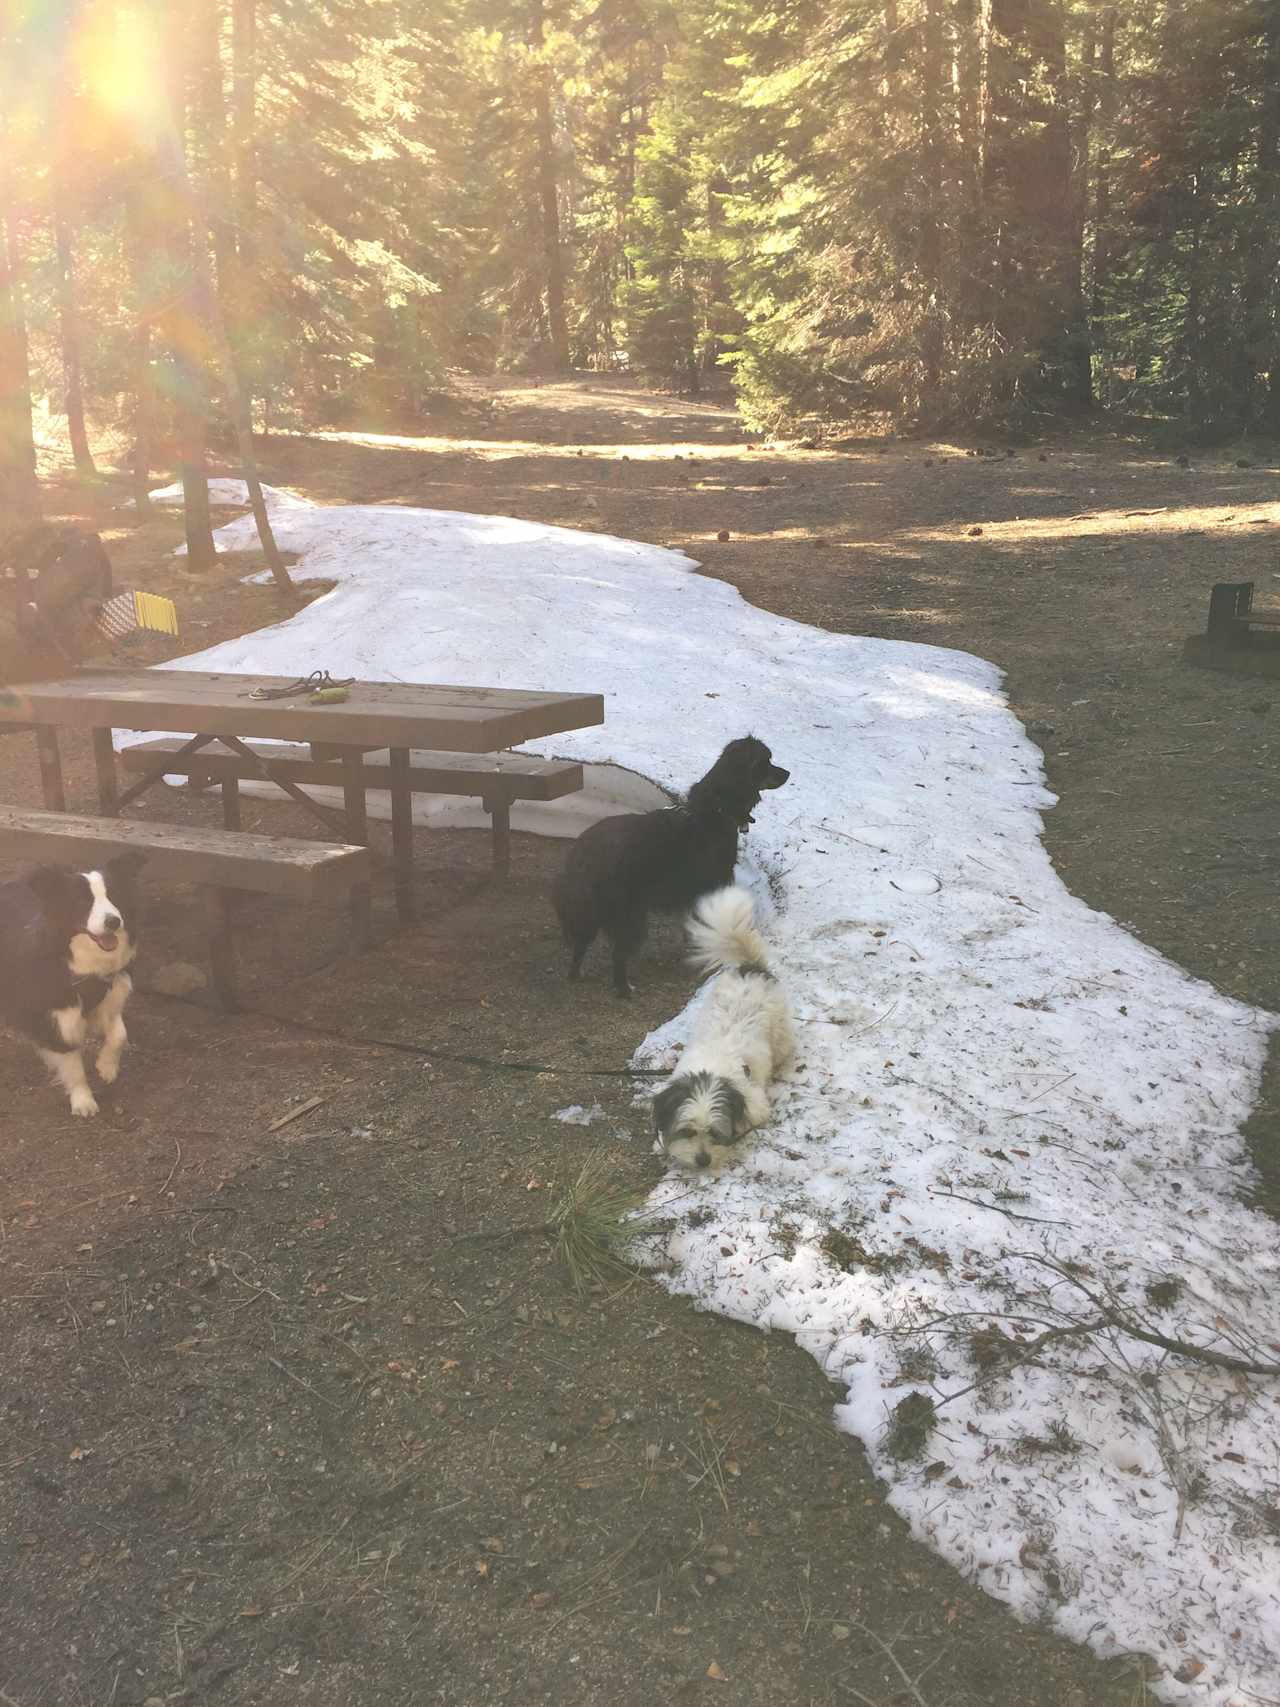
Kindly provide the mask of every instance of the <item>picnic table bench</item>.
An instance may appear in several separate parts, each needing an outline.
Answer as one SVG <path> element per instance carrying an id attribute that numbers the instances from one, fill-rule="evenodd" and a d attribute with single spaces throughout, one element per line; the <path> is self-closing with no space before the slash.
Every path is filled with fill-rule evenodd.
<path id="1" fill-rule="evenodd" d="M 215 739 L 191 752 L 189 743 L 170 736 L 126 747 L 119 756 L 124 769 L 157 775 L 183 775 L 194 788 L 220 786 L 225 826 L 240 828 L 239 784 L 244 781 L 345 786 L 342 759 L 327 756 L 328 744 L 243 743 L 249 755 Z M 409 792 L 479 798 L 492 823 L 494 873 L 505 877 L 510 868 L 510 806 L 517 800 L 546 802 L 583 789 L 582 765 L 512 753 L 475 754 L 410 750 L 406 781 Z M 389 749 L 362 754 L 361 779 L 364 788 L 391 789 L 401 774 L 393 764 Z"/>
<path id="2" fill-rule="evenodd" d="M 1184 655 L 1188 661 L 1214 668 L 1239 671 L 1252 674 L 1280 675 L 1280 606 L 1254 605 L 1255 582 L 1247 581 L 1235 583 L 1216 583 L 1212 589 L 1206 632 L 1188 637 L 1184 647 Z"/>
<path id="3" fill-rule="evenodd" d="M 1208 635 L 1222 644 L 1230 645 L 1239 637 L 1240 631 L 1252 628 L 1280 628 L 1280 607 L 1254 607 L 1255 582 L 1249 581 L 1238 583 L 1217 583 L 1212 590 L 1208 623 Z"/>
<path id="4" fill-rule="evenodd" d="M 57 812 L 66 808 L 57 729 L 71 727 L 91 730 L 103 816 L 116 816 L 166 774 L 179 774 L 182 760 L 218 740 L 260 777 L 262 763 L 245 743 L 254 738 L 310 744 L 312 761 L 337 767 L 325 779 L 338 781 L 343 791 L 343 814 L 336 822 L 346 844 L 368 846 L 367 795 L 374 774 L 364 755 L 386 751 L 397 909 L 402 919 L 412 919 L 412 808 L 414 751 L 486 756 L 485 764 L 521 742 L 603 722 L 602 695 L 412 683 L 354 682 L 340 703 L 311 704 L 308 684 L 286 677 L 173 669 L 96 669 L 80 670 L 64 678 L 22 683 L 12 705 L 0 698 L 0 724 L 21 722 L 35 730 L 46 807 Z M 113 730 L 191 731 L 191 737 L 120 791 Z M 336 817 L 305 794 L 291 775 L 279 767 L 273 781 L 322 823 L 332 839 Z M 359 936 L 369 939 L 370 891 L 366 881 L 352 887 L 352 906 Z M 567 770 L 559 780 L 567 792 L 574 773 Z"/>
<path id="5" fill-rule="evenodd" d="M 212 903 L 209 930 L 210 957 L 215 988 L 224 1007 L 233 1012 L 239 1005 L 232 922 L 232 896 L 234 891 L 250 891 L 308 901 L 326 901 L 348 896 L 355 886 L 368 883 L 370 856 L 367 847 L 330 844 L 302 839 L 7 807 L 0 807 L 0 854 L 18 859 L 74 861 L 94 870 L 116 855 L 132 851 L 145 854 L 148 870 L 183 881 L 210 886 Z"/>

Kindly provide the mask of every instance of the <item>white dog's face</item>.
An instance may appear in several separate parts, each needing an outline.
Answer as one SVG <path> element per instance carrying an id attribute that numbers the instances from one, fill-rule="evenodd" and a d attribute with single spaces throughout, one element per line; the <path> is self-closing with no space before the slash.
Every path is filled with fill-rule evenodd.
<path id="1" fill-rule="evenodd" d="M 688 1169 L 717 1167 L 727 1160 L 747 1124 L 745 1101 L 740 1091 L 730 1081 L 705 1071 L 678 1076 L 657 1095 L 653 1102 L 654 1123 L 666 1153 L 675 1164 Z"/>

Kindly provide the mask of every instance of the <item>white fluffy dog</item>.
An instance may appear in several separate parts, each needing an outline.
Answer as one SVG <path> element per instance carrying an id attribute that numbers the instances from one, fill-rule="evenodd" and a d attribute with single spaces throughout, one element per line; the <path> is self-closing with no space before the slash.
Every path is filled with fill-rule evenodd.
<path id="1" fill-rule="evenodd" d="M 755 924 L 752 897 L 740 887 L 727 887 L 704 898 L 694 910 L 688 926 L 693 948 L 692 961 L 704 970 L 718 972 L 695 1016 L 691 1037 L 674 1077 L 653 1099 L 654 1126 L 671 1161 L 684 1168 L 718 1168 L 735 1153 L 736 1143 L 747 1133 L 766 1123 L 770 1116 L 769 1084 L 792 1061 L 794 1053 L 792 1022 L 786 998 L 766 962 L 766 946 Z"/>

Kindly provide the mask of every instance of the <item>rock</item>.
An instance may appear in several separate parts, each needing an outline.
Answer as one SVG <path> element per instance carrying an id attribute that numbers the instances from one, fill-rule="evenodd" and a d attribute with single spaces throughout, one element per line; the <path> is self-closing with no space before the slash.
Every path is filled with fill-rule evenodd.
<path id="1" fill-rule="evenodd" d="M 1189 457 L 1184 453 L 1177 456 L 1175 460 L 1177 466 L 1185 468 L 1189 466 Z"/>
<path id="2" fill-rule="evenodd" d="M 1237 459 L 1235 463 L 1236 468 L 1241 469 L 1250 469 L 1254 467 L 1254 463 L 1246 459 Z"/>
<path id="3" fill-rule="evenodd" d="M 184 961 L 174 961 L 158 968 L 153 972 L 149 980 L 149 988 L 159 994 L 172 997 L 184 997 L 207 987 L 209 978 L 202 968 Z"/>
<path id="4" fill-rule="evenodd" d="M 722 543 L 728 542 L 730 538 L 730 533 L 726 530 L 720 530 L 717 534 L 717 540 Z"/>
<path id="5" fill-rule="evenodd" d="M 983 533 L 983 527 L 975 525 L 968 530 L 968 537 L 980 537 Z"/>

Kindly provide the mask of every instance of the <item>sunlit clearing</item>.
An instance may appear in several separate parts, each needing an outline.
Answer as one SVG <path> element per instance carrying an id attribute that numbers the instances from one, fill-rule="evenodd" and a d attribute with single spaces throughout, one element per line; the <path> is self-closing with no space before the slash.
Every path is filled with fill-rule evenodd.
<path id="1" fill-rule="evenodd" d="M 1245 500 L 1235 505 L 1205 505 L 1133 510 L 1109 509 L 1090 510 L 1064 517 L 1030 517 L 995 519 L 988 516 L 980 517 L 988 542 L 998 542 L 1002 537 L 1026 541 L 1048 541 L 1120 534 L 1177 534 L 1219 526 L 1241 529 L 1257 526 L 1259 519 L 1273 525 L 1280 521 L 1280 506 L 1272 502 Z M 964 522 L 945 528 L 907 530 L 907 537 L 932 541 L 951 541 Z M 987 498 L 988 503 L 1004 502 L 992 495 Z"/>

